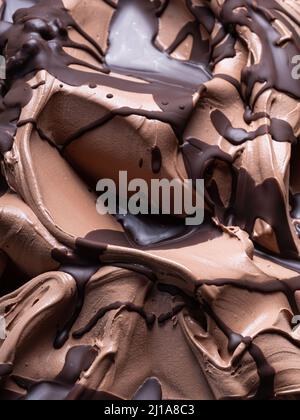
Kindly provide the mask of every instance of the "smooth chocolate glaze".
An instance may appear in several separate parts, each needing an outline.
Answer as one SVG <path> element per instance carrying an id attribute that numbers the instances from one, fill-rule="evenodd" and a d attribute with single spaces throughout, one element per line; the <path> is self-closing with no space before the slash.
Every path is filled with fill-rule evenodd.
<path id="1" fill-rule="evenodd" d="M 260 63 L 246 68 L 243 72 L 243 81 L 247 86 L 247 92 L 246 97 L 249 98 L 256 82 L 265 83 L 257 97 L 271 87 L 275 88 L 279 91 L 284 92 L 296 98 L 300 98 L 300 87 L 299 82 L 292 77 L 292 63 L 290 58 L 296 56 L 299 52 L 300 45 L 299 38 L 291 22 L 298 23 L 294 16 L 285 9 L 276 0 L 267 0 L 259 4 L 251 0 L 230 0 L 225 2 L 221 12 L 221 19 L 225 25 L 239 25 L 247 27 L 259 37 L 262 47 L 261 59 Z M 283 48 L 280 42 L 280 34 L 272 25 L 275 19 L 279 19 L 285 25 L 291 33 Z"/>

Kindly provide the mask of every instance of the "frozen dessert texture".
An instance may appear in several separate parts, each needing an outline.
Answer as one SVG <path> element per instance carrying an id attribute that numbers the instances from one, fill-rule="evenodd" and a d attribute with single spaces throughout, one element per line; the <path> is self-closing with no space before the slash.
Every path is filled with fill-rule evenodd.
<path id="1" fill-rule="evenodd" d="M 300 392 L 300 332 L 294 325 L 300 310 L 300 183 L 299 178 L 300 82 L 295 76 L 295 57 L 300 56 L 300 0 L 292 0 L 92 0 L 9 0 L 1 2 L 0 49 L 6 61 L 6 79 L 1 81 L 0 128 L 0 316 L 5 318 L 5 339 L 0 341 L 0 399 L 36 400 L 163 399 L 298 399 Z M 96 210 L 96 182 L 107 177 L 118 183 L 120 171 L 127 171 L 129 180 L 142 177 L 149 185 L 152 179 L 205 179 L 205 222 L 194 230 L 185 226 L 184 217 L 122 216 L 100 215 Z"/>

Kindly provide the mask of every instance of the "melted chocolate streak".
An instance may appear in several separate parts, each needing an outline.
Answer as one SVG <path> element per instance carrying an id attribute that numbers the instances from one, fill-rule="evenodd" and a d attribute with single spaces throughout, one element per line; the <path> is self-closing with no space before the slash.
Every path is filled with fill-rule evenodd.
<path id="1" fill-rule="evenodd" d="M 257 82 L 266 83 L 255 98 L 253 106 L 262 93 L 270 88 L 274 88 L 291 96 L 297 99 L 300 97 L 300 86 L 298 81 L 292 78 L 292 63 L 291 58 L 299 54 L 300 48 L 300 38 L 291 24 L 290 20 L 298 25 L 297 19 L 274 0 L 265 0 L 262 2 L 256 2 L 252 0 L 228 0 L 224 4 L 221 14 L 221 21 L 226 25 L 245 26 L 258 36 L 262 45 L 261 62 L 243 70 L 242 79 L 246 86 L 246 99 L 250 100 L 254 86 Z M 288 29 L 291 33 L 290 39 L 286 41 L 283 48 L 280 35 L 272 24 L 278 18 Z"/>
<path id="2" fill-rule="evenodd" d="M 12 376 L 12 378 L 17 385 L 26 391 L 26 395 L 22 396 L 18 394 L 11 393 L 7 399 L 22 400 L 75 400 L 120 400 L 118 396 L 101 391 L 90 389 L 76 383 L 80 378 L 83 372 L 90 370 L 98 355 L 98 350 L 90 346 L 78 346 L 69 350 L 66 357 L 65 364 L 62 370 L 53 381 L 34 381 L 18 376 Z M 148 378 L 145 382 L 137 391 L 132 400 L 162 400 L 162 391 L 160 383 L 154 378 Z"/>
<path id="3" fill-rule="evenodd" d="M 144 309 L 130 302 L 116 302 L 111 304 L 106 307 L 99 310 L 98 312 L 85 327 L 73 333 L 73 337 L 77 339 L 81 338 L 89 332 L 97 325 L 98 321 L 104 317 L 108 312 L 117 310 L 122 309 L 126 310 L 129 312 L 134 312 L 140 315 L 145 321 L 147 325 L 151 328 L 154 324 L 156 317 L 154 314 L 147 314 Z"/>
<path id="4" fill-rule="evenodd" d="M 65 266 L 61 265 L 60 271 L 70 274 L 74 278 L 76 282 L 77 290 L 77 296 L 73 313 L 62 328 L 58 332 L 54 342 L 54 347 L 59 350 L 65 344 L 69 337 L 70 332 L 72 328 L 77 320 L 82 310 L 84 304 L 85 296 L 85 289 L 88 282 L 95 273 L 99 270 L 99 266 L 94 267 L 89 265 L 81 267 L 79 266 Z"/>
<path id="5" fill-rule="evenodd" d="M 61 372 L 53 381 L 33 381 L 23 378 L 15 376 L 13 378 L 17 385 L 27 391 L 26 396 L 18 398 L 21 400 L 63 400 L 74 399 L 74 395 L 78 400 L 85 390 L 82 388 L 75 385 L 82 373 L 87 371 L 92 365 L 98 354 L 97 350 L 90 346 L 77 346 L 79 347 L 74 347 L 68 352 L 63 370 Z"/>
<path id="6" fill-rule="evenodd" d="M 199 280 L 195 282 L 195 290 L 194 297 L 187 295 L 181 290 L 175 287 L 161 284 L 157 286 L 159 290 L 174 295 L 179 295 L 184 298 L 185 302 L 174 307 L 169 313 L 160 315 L 157 321 L 161 324 L 171 319 L 184 309 L 188 308 L 199 317 L 201 311 L 213 319 L 218 326 L 228 339 L 228 349 L 232 354 L 242 344 L 252 357 L 257 367 L 260 380 L 260 384 L 254 398 L 257 399 L 269 399 L 274 397 L 274 391 L 275 371 L 268 363 L 260 348 L 253 342 L 259 335 L 255 337 L 244 337 L 240 334 L 233 331 L 217 316 L 207 302 L 198 303 L 197 297 L 203 286 L 214 286 L 218 287 L 231 286 L 252 292 L 265 293 L 263 294 L 283 293 L 287 298 L 294 315 L 300 312 L 295 297 L 296 292 L 300 290 L 300 276 L 288 280 L 282 281 L 276 278 L 266 281 L 263 279 L 260 280 L 256 278 L 251 281 L 248 277 L 239 281 L 228 279 L 219 279 L 212 281 Z M 117 302 L 109 306 L 100 310 L 87 326 L 74 333 L 74 338 L 80 338 L 87 334 L 107 312 L 121 308 L 138 313 L 145 319 L 149 327 L 153 325 L 155 318 L 154 314 L 148 315 L 141 308 L 126 302 Z M 264 331 L 263 334 L 270 334 L 275 333 L 282 336 L 300 348 L 300 343 L 295 340 L 288 334 L 276 329 L 272 330 L 268 331 Z M 95 257 L 99 259 L 99 254 L 105 253 L 105 246 L 97 251 L 97 246 L 95 243 L 94 247 Z M 153 274 L 148 280 L 155 282 L 157 278 Z"/>
<path id="7" fill-rule="evenodd" d="M 3 154 L 11 149 L 21 110 L 31 100 L 32 90 L 40 86 L 31 87 L 26 83 L 38 71 L 44 69 L 62 82 L 75 86 L 86 84 L 112 86 L 124 90 L 152 94 L 162 110 L 161 114 L 125 108 L 114 112 L 76 133 L 69 139 L 68 144 L 90 130 L 94 129 L 116 115 L 130 115 L 135 114 L 168 122 L 180 138 L 192 109 L 192 98 L 193 88 L 184 86 L 171 89 L 163 83 L 151 81 L 147 84 L 130 82 L 108 76 L 109 70 L 105 64 L 103 52 L 97 43 L 77 25 L 59 0 L 52 0 L 51 4 L 42 0 L 31 8 L 18 10 L 13 17 L 13 24 L 2 21 L 0 27 L 0 49 L 5 52 L 7 63 L 7 79 L 2 86 L 2 94 L 0 122 L 0 152 Z M 254 85 L 258 82 L 265 84 L 245 113 L 245 121 L 249 123 L 260 118 L 268 118 L 266 114 L 252 115 L 251 111 L 260 95 L 271 87 L 296 98 L 300 97 L 300 83 L 291 78 L 291 58 L 300 52 L 299 37 L 290 22 L 296 20 L 274 0 L 264 0 L 263 5 L 250 0 L 227 0 L 219 18 L 224 25 L 212 42 L 205 41 L 196 29 L 198 21 L 211 35 L 214 27 L 215 18 L 208 8 L 193 6 L 191 1 L 186 2 L 195 20 L 182 29 L 167 52 L 171 54 L 188 35 L 193 35 L 195 41 L 190 59 L 212 65 L 224 58 L 234 56 L 235 26 L 245 26 L 258 35 L 262 43 L 261 62 L 244 70 L 241 81 L 246 87 L 245 102 L 249 104 Z M 88 369 L 96 356 L 94 349 L 78 347 L 70 350 L 64 369 L 54 382 L 31 383 L 21 378 L 16 378 L 16 382 L 28 392 L 26 398 L 49 399 L 54 396 L 60 399 L 65 399 L 82 372 Z M 212 318 L 228 338 L 230 352 L 235 351 L 243 342 L 257 365 L 260 383 L 256 398 L 273 398 L 275 371 L 268 364 L 260 349 L 253 343 L 253 338 L 244 337 L 231 331 L 216 315 L 205 301 L 200 307 L 202 311 Z M 226 116 L 219 111 L 213 111 L 212 120 L 219 134 L 234 144 L 240 144 L 263 134 L 271 134 L 276 141 L 296 141 L 291 128 L 286 122 L 272 119 L 271 124 L 260 127 L 255 133 L 233 128 Z M 246 279 L 240 281 L 218 280 L 211 282 L 196 282 L 195 293 L 204 285 L 224 286 L 229 285 L 247 290 L 267 293 L 284 292 L 295 314 L 298 310 L 294 293 L 300 289 L 300 278 L 296 278 L 282 283 L 278 279 L 260 283 Z M 60 269 L 71 274 L 77 282 L 78 294 L 73 315 L 59 331 L 54 344 L 60 348 L 66 341 L 83 305 L 85 286 L 93 273 L 99 268 L 72 267 L 68 264 Z M 85 328 L 74 333 L 78 338 L 89 331 L 108 311 L 123 308 L 141 315 L 150 327 L 156 319 L 131 303 L 116 302 L 108 307 L 101 309 Z M 64 50 L 65 46 L 84 50 L 99 62 L 99 68 L 71 57 Z M 272 24 L 276 18 L 282 21 L 290 31 L 292 35 L 282 48 L 280 36 Z M 72 42 L 68 34 L 69 27 L 81 34 L 91 47 Z M 180 304 L 169 313 L 159 317 L 159 322 L 163 323 L 185 308 L 186 304 Z M 162 15 L 169 1 L 162 2 L 154 1 L 153 5 L 156 16 Z M 159 150 L 153 150 L 153 170 L 158 171 L 162 163 Z M 99 262 L 99 254 L 105 253 L 105 248 L 95 247 L 89 250 L 89 258 L 94 256 Z M 87 67 L 98 73 L 87 73 L 69 68 L 73 63 Z M 243 97 L 242 89 L 238 82 L 223 75 L 216 75 L 232 83 Z M 12 366 L 2 365 L 0 370 L 1 377 L 11 374 Z M 208 159 L 220 156 L 221 152 L 216 149 L 204 152 Z M 283 214 L 273 209 L 271 224 L 278 227 L 277 218 Z M 294 246 L 288 238 L 282 245 L 294 251 Z M 180 290 L 168 289 L 168 293 L 182 294 Z M 118 8 L 112 0 L 105 0 L 108 5 Z M 256 191 L 256 195 L 266 194 L 263 187 L 261 192 Z M 191 141 L 185 148 L 196 147 Z M 192 298 L 186 297 L 187 304 L 191 305 Z M 270 184 L 271 196 L 276 188 Z M 264 206 L 260 207 L 264 217 L 266 212 Z M 202 167 L 206 162 L 201 153 Z M 5 6 L 1 13 L 5 17 Z M 192 171 L 196 170 L 192 161 Z M 200 305 L 197 300 L 197 313 Z M 276 202 L 282 202 L 281 196 Z M 237 218 L 241 215 L 236 211 Z"/>
<path id="8" fill-rule="evenodd" d="M 192 313 L 199 314 L 199 307 L 204 313 L 212 318 L 220 329 L 228 339 L 228 349 L 232 354 L 241 344 L 245 344 L 245 351 L 248 351 L 256 364 L 260 380 L 260 384 L 253 399 L 260 400 L 270 399 L 274 397 L 274 389 L 275 371 L 268 363 L 260 348 L 253 342 L 254 338 L 248 337 L 244 337 L 234 332 L 216 315 L 207 302 L 204 301 L 200 303 L 184 293 L 176 287 L 161 284 L 157 287 L 163 292 L 168 293 L 174 296 L 180 296 L 185 300 L 186 304 L 191 310 Z M 240 357 L 243 357 L 243 352 Z"/>

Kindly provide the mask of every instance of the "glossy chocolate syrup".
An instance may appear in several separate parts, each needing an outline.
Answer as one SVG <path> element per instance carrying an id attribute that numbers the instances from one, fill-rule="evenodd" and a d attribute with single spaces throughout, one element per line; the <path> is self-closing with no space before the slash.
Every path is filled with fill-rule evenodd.
<path id="1" fill-rule="evenodd" d="M 291 2 L 242 0 L 213 1 L 105 0 L 84 7 L 99 14 L 99 33 L 93 36 L 88 22 L 78 16 L 78 10 L 68 1 L 6 0 L 1 5 L 0 49 L 6 60 L 7 78 L 1 82 L 0 145 L 3 167 L 0 177 L 1 233 L 1 265 L 17 263 L 21 254 L 40 249 L 48 265 L 33 272 L 36 276 L 55 270 L 60 278 L 59 286 L 51 277 L 48 286 L 43 286 L 44 279 L 31 280 L 21 289 L 1 298 L 0 306 L 10 320 L 8 338 L 0 344 L 0 398 L 33 400 L 128 399 L 196 398 L 203 399 L 270 399 L 299 395 L 299 339 L 291 330 L 292 318 L 299 314 L 299 194 L 296 150 L 298 145 L 300 84 L 293 76 L 293 57 L 300 54 L 299 24 L 300 6 Z M 205 224 L 194 229 L 186 227 L 184 218 L 140 217 L 119 215 L 113 220 L 82 234 L 80 218 L 66 228 L 57 215 L 61 213 L 65 222 L 73 216 L 66 211 L 68 200 L 62 197 L 59 212 L 54 212 L 48 189 L 36 196 L 34 189 L 44 175 L 35 175 L 37 164 L 23 175 L 28 156 L 37 145 L 48 147 L 49 163 L 53 156 L 68 163 L 73 170 L 60 181 L 70 187 L 82 178 L 90 188 L 95 181 L 90 142 L 98 132 L 100 142 L 111 144 L 113 161 L 105 145 L 97 163 L 157 178 L 177 171 L 184 178 L 205 179 Z M 18 360 L 25 342 L 13 323 L 23 323 L 32 331 L 34 353 L 39 346 L 37 337 L 49 351 L 50 368 L 40 371 L 27 361 L 24 366 Z M 128 143 L 123 144 L 121 121 L 127 122 L 145 143 L 131 150 L 131 159 L 124 164 Z M 60 95 L 65 106 L 55 114 L 51 101 Z M 66 110 L 83 97 L 78 109 L 71 117 Z M 32 149 L 23 149 L 27 135 L 30 130 Z M 88 105 L 99 104 L 99 113 L 92 111 L 90 118 Z M 80 215 L 89 219 L 91 214 L 86 206 Z M 20 252 L 12 237 L 25 244 Z M 277 358 L 274 348 L 290 356 Z M 99 34 L 105 24 L 104 43 Z M 42 237 L 47 245 L 34 245 Z M 16 355 L 10 350 L 11 342 L 16 346 Z M 84 167 L 85 153 L 91 161 Z M 84 153 L 76 150 L 85 142 Z M 113 123 L 115 130 L 105 132 Z M 33 308 L 44 303 L 39 312 Z M 152 146 L 145 142 L 150 135 Z M 39 100 L 41 110 L 34 109 Z M 57 80 L 59 88 L 52 90 Z M 26 312 L 32 317 L 25 321 Z"/>

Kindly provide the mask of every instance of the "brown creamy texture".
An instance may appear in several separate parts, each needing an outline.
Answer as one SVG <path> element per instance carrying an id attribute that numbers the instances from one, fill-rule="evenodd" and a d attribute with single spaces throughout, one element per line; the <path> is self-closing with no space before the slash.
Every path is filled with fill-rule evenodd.
<path id="1" fill-rule="evenodd" d="M 7 339 L 0 341 L 0 399 L 87 399 L 116 398 L 209 399 L 298 398 L 300 391 L 300 329 L 293 330 L 292 318 L 300 312 L 300 241 L 297 234 L 300 212 L 294 209 L 290 197 L 300 194 L 298 147 L 287 137 L 277 141 L 270 132 L 260 133 L 259 128 L 279 120 L 287 123 L 296 141 L 300 134 L 300 97 L 272 86 L 258 96 L 252 113 L 259 116 L 247 122 L 245 100 L 234 85 L 240 85 L 243 69 L 260 62 L 263 51 L 262 39 L 248 27 L 237 24 L 233 52 L 216 57 L 211 69 L 212 77 L 203 84 L 187 88 L 174 81 L 154 89 L 148 79 L 142 80 L 138 72 L 112 69 L 103 83 L 66 83 L 46 68 L 36 72 L 27 79 L 33 95 L 22 109 L 12 147 L 4 153 L 1 169 L 9 188 L 0 188 L 0 312 L 7 322 Z M 117 179 L 120 170 L 127 170 L 129 179 L 175 178 L 204 177 L 206 181 L 206 223 L 198 229 L 146 247 L 134 242 L 125 220 L 124 226 L 111 216 L 101 216 L 96 211 L 95 183 L 102 178 Z M 193 53 L 193 36 L 188 32 L 178 45 L 174 41 L 194 19 L 191 7 L 209 8 L 214 19 L 209 31 L 200 25 L 203 41 L 216 41 L 214 48 L 224 52 L 228 38 L 218 40 L 223 0 L 170 0 L 161 14 L 155 44 L 180 63 L 189 62 Z M 118 2 L 63 0 L 74 21 L 107 53 L 109 35 Z M 287 19 L 295 33 L 277 18 L 271 23 L 281 36 L 282 45 L 300 33 L 300 0 L 278 1 L 295 20 Z M 177 91 L 176 105 L 187 106 L 175 129 L 168 119 L 155 116 L 166 111 L 161 91 Z M 214 123 L 214 114 L 222 121 L 221 112 L 233 126 L 255 135 L 247 141 L 233 143 Z M 63 47 L 73 57 L 99 67 L 99 62 L 83 49 Z M 89 45 L 87 39 L 71 27 L 68 34 L 73 41 Z M 156 147 L 162 158 L 157 172 L 153 170 L 153 151 Z M 111 114 L 112 118 L 80 133 L 80 129 Z M 248 105 L 252 104 L 263 84 L 255 83 Z M 94 72 L 77 63 L 73 68 Z M 129 108 L 134 112 L 120 114 L 119 110 Z M 146 226 L 136 225 L 139 235 Z M 274 216 L 274 209 L 284 209 Z M 265 251 L 256 253 L 255 246 Z M 73 356 L 73 369 L 68 365 Z"/>

